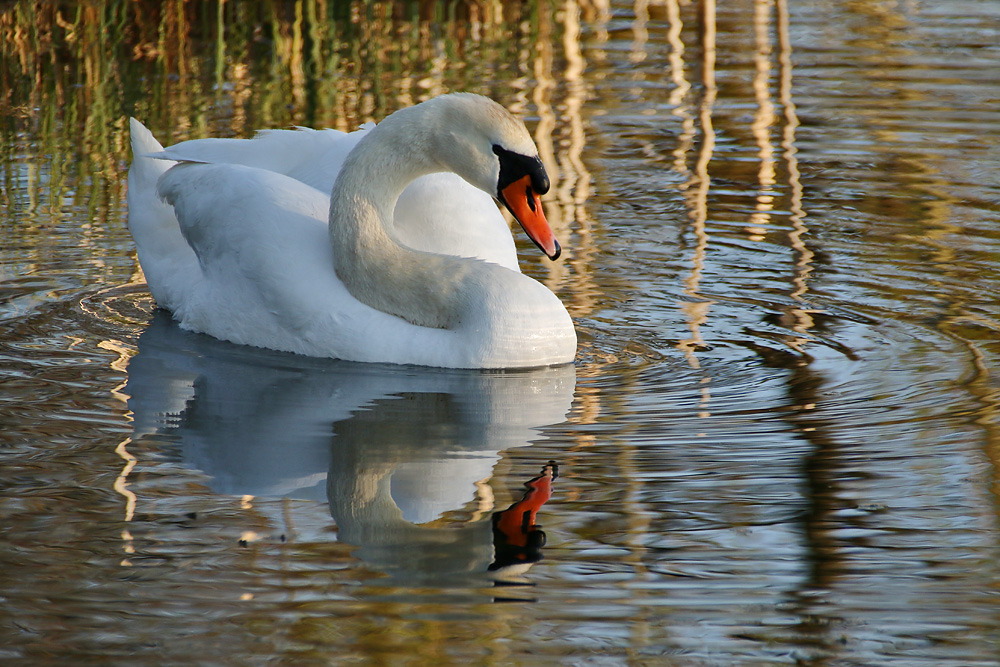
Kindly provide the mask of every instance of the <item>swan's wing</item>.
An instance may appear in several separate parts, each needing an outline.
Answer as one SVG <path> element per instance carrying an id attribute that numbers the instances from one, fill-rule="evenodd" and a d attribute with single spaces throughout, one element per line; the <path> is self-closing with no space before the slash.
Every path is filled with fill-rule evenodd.
<path id="1" fill-rule="evenodd" d="M 232 331 L 247 331 L 270 323 L 295 330 L 305 326 L 305 320 L 316 316 L 315 293 L 324 283 L 336 282 L 326 227 L 328 199 L 313 188 L 291 178 L 273 172 L 232 164 L 180 163 L 169 170 L 160 180 L 159 193 L 174 209 L 185 239 L 196 254 L 206 280 L 179 315 L 182 323 L 224 339 L 239 341 Z M 231 331 L 224 333 L 204 327 L 203 321 L 225 322 L 225 318 L 211 309 L 229 310 Z"/>
<path id="2" fill-rule="evenodd" d="M 293 130 L 260 130 L 253 139 L 210 138 L 186 141 L 156 153 L 156 157 L 169 160 L 215 164 L 230 164 L 247 166 L 282 174 L 306 184 L 328 195 L 348 154 L 368 130 L 364 129 L 348 134 L 335 130 L 313 130 L 306 127 Z"/>

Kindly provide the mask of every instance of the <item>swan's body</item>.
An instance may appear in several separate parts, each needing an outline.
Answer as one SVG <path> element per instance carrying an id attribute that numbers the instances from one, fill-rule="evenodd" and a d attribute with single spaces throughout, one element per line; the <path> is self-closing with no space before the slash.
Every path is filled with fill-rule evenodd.
<path id="1" fill-rule="evenodd" d="M 572 361 L 575 354 L 576 334 L 566 310 L 550 290 L 519 272 L 509 229 L 489 195 L 502 198 L 541 249 L 554 258 L 559 251 L 534 193 L 549 187 L 534 146 L 523 125 L 487 98 L 461 94 L 444 96 L 395 113 L 373 129 L 350 133 L 305 130 L 267 132 L 252 140 L 198 140 L 163 149 L 139 122 L 132 120 L 133 163 L 129 173 L 129 222 L 150 291 L 183 327 L 229 341 L 316 356 L 361 361 L 478 368 L 541 366 Z"/>

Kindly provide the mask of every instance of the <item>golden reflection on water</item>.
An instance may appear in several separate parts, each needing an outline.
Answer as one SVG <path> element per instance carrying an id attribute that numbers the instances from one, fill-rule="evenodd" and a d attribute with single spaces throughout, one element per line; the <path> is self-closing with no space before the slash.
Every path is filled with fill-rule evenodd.
<path id="1" fill-rule="evenodd" d="M 775 33 L 778 44 L 778 97 L 783 109 L 784 126 L 781 130 L 781 147 L 786 169 L 790 212 L 788 242 L 795 256 L 790 297 L 801 302 L 808 290 L 807 282 L 813 255 L 803 236 L 809 231 L 803 222 L 806 214 L 802 206 L 802 186 L 796 158 L 795 129 L 798 125 L 792 93 L 792 66 L 787 7 L 784 1 L 755 0 L 753 7 L 754 65 L 752 85 L 756 107 L 750 129 L 757 147 L 757 188 L 754 211 L 749 214 L 745 230 L 749 241 L 764 242 L 775 226 L 772 216 L 779 194 L 777 190 L 776 148 L 772 139 L 772 130 L 780 120 L 772 100 L 772 68 Z M 667 0 L 667 14 L 671 25 L 666 38 L 672 49 L 669 58 L 674 89 L 671 96 L 672 112 L 680 118 L 682 131 L 674 151 L 676 171 L 688 177 L 681 187 L 686 193 L 695 245 L 691 255 L 691 270 L 684 282 L 684 293 L 691 298 L 678 304 L 687 317 L 690 335 L 676 344 L 693 368 L 698 368 L 697 350 L 705 344 L 699 329 L 709 320 L 712 300 L 700 294 L 701 277 L 710 245 L 707 223 L 709 215 L 708 196 L 711 189 L 710 165 L 714 148 L 713 107 L 717 91 L 715 83 L 715 6 L 713 2 L 700 2 L 700 35 L 702 96 L 696 113 L 689 112 L 684 102 L 690 86 L 685 75 L 683 27 L 677 3 Z M 797 352 L 803 353 L 803 346 L 811 340 L 807 332 L 813 325 L 812 310 L 807 307 L 788 308 L 782 320 L 788 329 L 801 334 L 799 338 L 787 337 L 783 342 Z M 694 150 L 698 135 L 701 139 L 691 171 L 687 166 L 687 154 Z"/>
<path id="2" fill-rule="evenodd" d="M 691 298 L 680 303 L 680 309 L 686 314 L 691 336 L 678 342 L 678 346 L 693 369 L 701 368 L 695 350 L 705 344 L 699 329 L 707 321 L 712 301 L 699 295 L 701 279 L 709 240 L 706 224 L 708 217 L 707 199 L 711 184 L 709 165 L 715 145 L 715 134 L 712 122 L 712 111 L 717 92 L 715 81 L 715 6 L 713 0 L 707 0 L 701 4 L 701 21 L 699 27 L 701 54 L 701 71 L 703 92 L 697 115 L 702 141 L 696 155 L 694 168 L 690 171 L 688 179 L 681 187 L 689 208 L 689 216 L 696 243 L 691 258 L 692 270 L 684 281 L 685 293 Z"/>
<path id="3" fill-rule="evenodd" d="M 797 301 L 803 301 L 808 289 L 807 281 L 812 269 L 813 252 L 809 249 L 803 237 L 809 231 L 804 221 L 807 214 L 803 207 L 803 192 L 795 142 L 795 132 L 799 124 L 793 97 L 791 45 L 789 34 L 789 20 L 787 0 L 776 0 L 776 12 L 780 75 L 779 82 L 779 97 L 784 113 L 785 124 L 781 144 L 788 174 L 790 223 L 792 228 L 788 235 L 790 245 L 795 253 L 795 263 L 790 296 Z M 789 309 L 794 322 L 788 328 L 805 336 L 814 323 L 812 315 L 823 311 L 806 307 Z M 799 339 L 789 342 L 790 347 L 801 353 L 807 339 Z"/>
<path id="4" fill-rule="evenodd" d="M 753 88 L 757 107 L 752 124 L 751 129 L 759 149 L 758 155 L 760 160 L 757 177 L 759 189 L 756 199 L 756 212 L 750 216 L 750 240 L 763 240 L 768 230 L 756 228 L 769 226 L 770 222 L 769 212 L 773 207 L 774 198 L 772 187 L 776 182 L 774 148 L 771 142 L 771 129 L 776 120 L 774 106 L 770 98 L 771 58 L 772 50 L 770 34 L 772 3 L 768 0 L 754 0 L 754 33 L 756 44 L 754 56 L 755 72 L 753 79 Z"/>
<path id="5" fill-rule="evenodd" d="M 954 161 L 946 152 L 925 148 L 894 157 L 910 188 L 922 194 L 919 213 L 908 211 L 904 202 L 898 204 L 900 214 L 915 217 L 918 221 L 911 233 L 899 234 L 899 240 L 928 250 L 927 262 L 936 266 L 938 275 L 957 275 L 962 245 L 955 243 L 967 233 L 962 224 L 966 219 L 961 209 L 969 203 L 954 194 L 956 184 Z M 902 61 L 915 70 L 937 75 L 938 63 L 912 62 L 907 58 L 914 48 L 902 37 L 917 29 L 903 6 L 853 2 L 850 8 L 865 19 L 856 42 L 872 50 L 864 59 L 866 66 L 858 70 L 867 83 L 890 99 L 923 108 L 930 124 L 953 121 L 954 109 L 939 107 L 941 92 L 930 84 L 917 88 L 905 84 L 896 71 Z M 996 320 L 983 316 L 981 308 L 962 292 L 942 288 L 935 282 L 928 282 L 936 297 L 945 301 L 948 313 L 935 322 L 936 329 L 966 350 L 972 366 L 959 381 L 980 405 L 976 422 L 988 435 L 986 452 L 991 460 L 994 471 L 1000 470 L 1000 397 L 994 364 L 992 369 L 987 360 L 995 357 L 1000 328 Z M 914 141 L 909 127 L 901 126 L 896 117 L 884 108 L 876 107 L 866 111 L 880 150 L 890 152 L 896 146 Z M 935 138 L 933 130 L 926 129 L 924 139 Z"/>
<path id="6" fill-rule="evenodd" d="M 130 568 L 133 564 L 129 558 L 136 553 L 134 537 L 127 526 L 134 520 L 138 499 L 137 494 L 129 488 L 129 477 L 140 461 L 127 447 L 133 442 L 131 437 L 126 437 L 116 447 L 114 451 L 125 463 L 113 482 L 113 490 L 125 499 L 123 522 L 127 524 L 121 529 L 122 550 L 125 555 L 119 565 Z M 119 354 L 118 358 L 110 363 L 111 368 L 124 374 L 127 373 L 128 362 L 136 353 L 135 347 L 114 339 L 106 339 L 98 343 L 98 347 Z M 129 396 L 123 392 L 126 382 L 122 382 L 111 390 L 111 395 L 126 406 Z"/>
<path id="7" fill-rule="evenodd" d="M 559 216 L 560 227 L 575 232 L 574 248 L 566 262 L 573 268 L 574 288 L 567 307 L 571 315 L 579 317 L 591 313 L 594 309 L 593 295 L 600 292 L 593 278 L 594 264 L 599 255 L 599 249 L 593 234 L 593 225 L 586 208 L 592 178 L 583 157 L 587 146 L 586 123 L 583 114 L 588 95 L 585 77 L 587 65 L 580 43 L 581 28 L 580 19 L 584 12 L 577 2 L 567 0 L 562 10 L 564 19 L 563 52 L 567 64 L 562 73 L 562 81 L 565 88 L 563 103 L 565 107 L 564 121 L 569 129 L 568 146 L 558 154 L 562 158 L 559 162 L 561 177 L 555 192 L 558 204 L 555 209 Z"/>

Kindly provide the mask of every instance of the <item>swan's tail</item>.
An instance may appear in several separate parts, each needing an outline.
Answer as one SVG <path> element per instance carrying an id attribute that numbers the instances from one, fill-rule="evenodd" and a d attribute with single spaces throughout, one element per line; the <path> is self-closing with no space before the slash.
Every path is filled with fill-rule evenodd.
<path id="1" fill-rule="evenodd" d="M 152 159 L 145 156 L 162 151 L 163 147 L 153 136 L 151 132 L 135 118 L 130 118 L 130 136 L 133 155 L 133 161 L 128 172 L 128 193 L 130 208 L 134 196 L 149 194 L 155 198 L 156 184 L 159 178 L 173 163 L 165 161 Z"/>
<path id="2" fill-rule="evenodd" d="M 177 288 L 195 278 L 194 272 L 200 271 L 195 255 L 183 237 L 173 209 L 157 196 L 157 184 L 161 176 L 175 163 L 165 160 L 146 157 L 152 153 L 162 152 L 163 148 L 146 127 L 132 117 L 130 121 L 130 134 L 133 158 L 128 174 L 128 225 L 137 247 L 137 253 L 151 293 L 161 307 L 173 310 L 178 302 Z"/>

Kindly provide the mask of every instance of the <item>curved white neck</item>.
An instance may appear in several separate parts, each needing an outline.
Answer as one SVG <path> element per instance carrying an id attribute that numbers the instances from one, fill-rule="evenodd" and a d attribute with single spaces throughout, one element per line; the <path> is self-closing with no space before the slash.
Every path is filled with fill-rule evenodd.
<path id="1" fill-rule="evenodd" d="M 469 272 L 481 262 L 413 250 L 400 244 L 390 231 L 396 201 L 407 185 L 420 176 L 449 169 L 433 156 L 440 154 L 433 126 L 428 127 L 423 107 L 417 106 L 393 114 L 370 132 L 352 151 L 345 162 L 331 193 L 329 230 L 337 275 L 355 298 L 377 309 L 403 318 L 417 325 L 446 329 L 455 326 L 461 319 L 461 286 Z"/>

